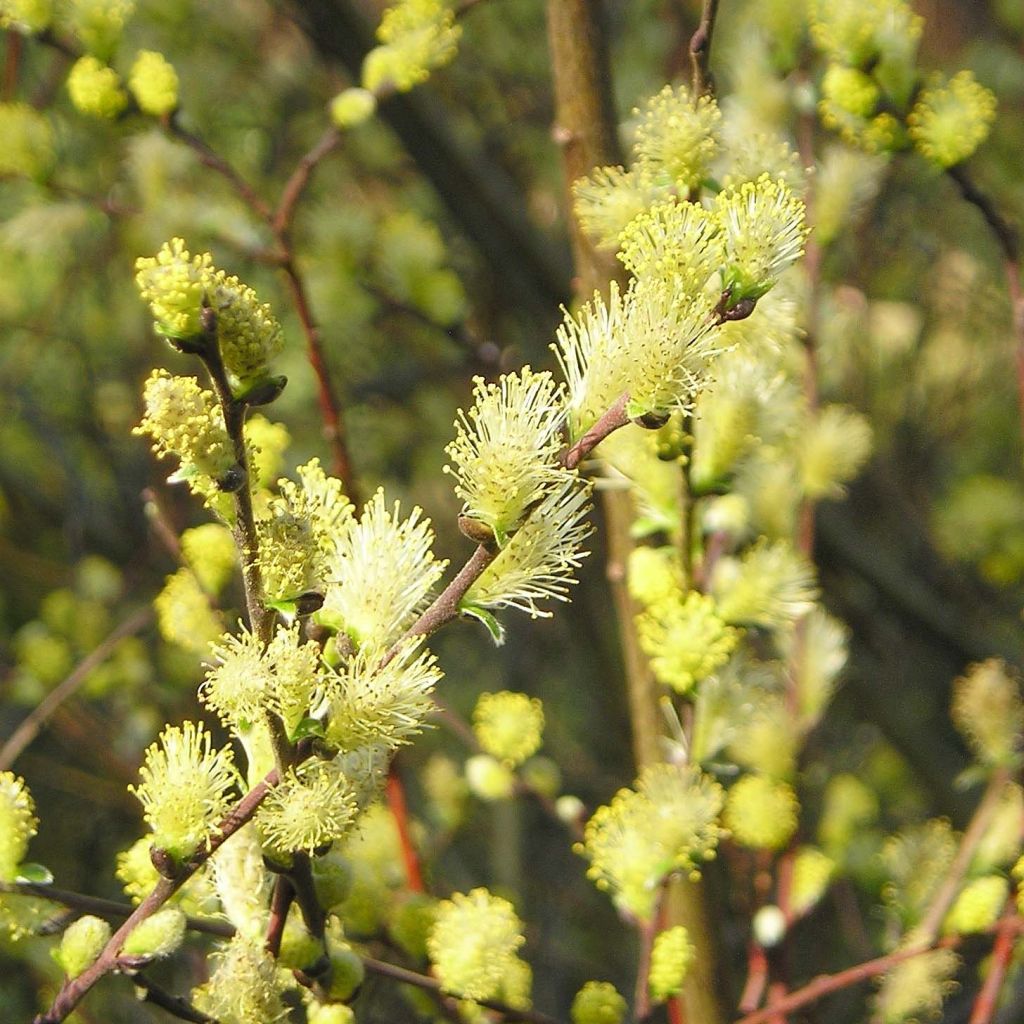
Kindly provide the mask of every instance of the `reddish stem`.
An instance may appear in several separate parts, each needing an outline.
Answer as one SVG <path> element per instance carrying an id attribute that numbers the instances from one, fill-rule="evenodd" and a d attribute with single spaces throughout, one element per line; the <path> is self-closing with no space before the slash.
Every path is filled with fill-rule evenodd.
<path id="1" fill-rule="evenodd" d="M 990 1024 L 994 1017 L 1001 989 L 1007 975 L 1013 956 L 1020 920 L 1015 913 L 1015 899 L 1012 894 L 1007 904 L 1007 910 L 999 923 L 987 974 L 985 980 L 972 1008 L 969 1024 Z"/>
<path id="2" fill-rule="evenodd" d="M 424 892 L 425 890 L 419 858 L 412 839 L 403 785 L 396 766 L 396 762 L 392 761 L 389 770 L 386 789 L 388 805 L 395 819 L 408 888 L 415 892 Z"/>
<path id="3" fill-rule="evenodd" d="M 275 958 L 279 956 L 283 934 L 289 911 L 294 899 L 294 889 L 286 875 L 278 875 L 275 881 L 270 908 L 267 932 L 264 945 L 268 953 Z"/>

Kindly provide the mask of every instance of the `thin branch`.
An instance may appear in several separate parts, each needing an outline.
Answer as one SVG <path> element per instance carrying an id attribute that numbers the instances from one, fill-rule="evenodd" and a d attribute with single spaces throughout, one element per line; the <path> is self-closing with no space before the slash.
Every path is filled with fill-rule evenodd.
<path id="1" fill-rule="evenodd" d="M 278 874 L 275 880 L 270 904 L 269 915 L 264 947 L 269 954 L 275 958 L 279 956 L 283 934 L 290 908 L 294 899 L 294 889 L 288 877 L 283 874 Z"/>
<path id="2" fill-rule="evenodd" d="M 129 904 L 87 895 L 39 883 L 20 882 L 0 883 L 0 892 L 35 896 L 73 910 L 121 920 L 130 916 L 135 908 Z M 234 934 L 234 928 L 229 923 L 209 918 L 190 917 L 186 917 L 186 926 L 190 931 L 228 938 Z"/>
<path id="3" fill-rule="evenodd" d="M 782 1014 L 789 1014 L 826 996 L 885 973 L 897 964 L 931 950 L 955 948 L 961 944 L 963 936 L 955 935 L 946 937 L 932 945 L 921 945 L 899 950 L 860 964 L 835 974 L 818 976 L 806 985 L 790 993 L 770 1006 L 760 1009 L 737 1020 L 734 1024 L 766 1024 Z M 1015 930 L 1019 932 L 1024 922 L 1019 916 L 1015 922 Z"/>
<path id="4" fill-rule="evenodd" d="M 296 206 L 317 165 L 338 146 L 341 140 L 341 134 L 338 129 L 332 126 L 326 130 L 319 140 L 299 161 L 283 190 L 277 207 L 270 220 L 270 226 L 274 233 L 279 236 L 289 230 L 293 219 Z"/>
<path id="5" fill-rule="evenodd" d="M 714 91 L 714 81 L 709 69 L 710 53 L 716 16 L 718 7 L 718 0 L 703 0 L 701 20 L 689 43 L 689 49 L 692 71 L 692 90 L 694 99 Z"/>
<path id="6" fill-rule="evenodd" d="M 203 139 L 183 128 L 175 115 L 166 120 L 166 127 L 170 134 L 186 144 L 195 152 L 202 164 L 227 179 L 239 196 L 261 220 L 270 223 L 273 213 L 268 205 L 228 161 L 215 152 Z"/>
<path id="7" fill-rule="evenodd" d="M 443 991 L 441 984 L 437 979 L 382 961 L 363 956 L 363 964 L 368 972 L 429 991 L 439 993 Z M 482 1007 L 493 1010 L 503 1015 L 507 1021 L 525 1021 L 531 1024 L 562 1024 L 557 1019 L 536 1011 L 516 1009 L 499 1000 L 475 1000 Z"/>
<path id="8" fill-rule="evenodd" d="M 938 933 L 946 914 L 956 897 L 975 853 L 998 809 L 999 804 L 1010 778 L 1009 770 L 1000 768 L 993 772 L 986 789 L 962 837 L 956 854 L 919 927 L 919 932 L 927 943 L 932 941 Z"/>
<path id="9" fill-rule="evenodd" d="M 1015 949 L 1019 920 L 1016 916 L 1016 897 L 1012 893 L 1007 902 L 1007 908 L 997 927 L 996 936 L 985 980 L 972 1008 L 969 1024 L 991 1024 L 998 1006 L 1000 993 L 1009 971 Z"/>
<path id="10" fill-rule="evenodd" d="M 95 648 L 84 657 L 61 683 L 48 693 L 20 724 L 0 749 L 0 770 L 8 769 L 29 744 L 33 741 L 48 720 L 83 684 L 93 670 L 104 662 L 114 651 L 122 640 L 141 631 L 153 621 L 154 613 L 152 607 L 144 607 L 124 620 Z"/>
<path id="11" fill-rule="evenodd" d="M 397 769 L 397 760 L 392 760 L 389 768 L 386 787 L 386 795 L 388 806 L 395 820 L 406 879 L 406 885 L 413 892 L 426 892 L 418 854 L 413 840 L 403 784 Z"/>
<path id="12" fill-rule="evenodd" d="M 626 412 L 629 396 L 624 393 L 616 401 L 575 444 L 565 451 L 561 457 L 562 465 L 569 469 L 575 469 L 579 464 L 599 443 L 616 430 L 630 422 Z"/>
<path id="13" fill-rule="evenodd" d="M 1015 339 L 1015 355 L 1020 423 L 1024 433 L 1024 289 L 1021 282 L 1021 244 L 1019 230 L 1003 216 L 991 198 L 976 185 L 962 165 L 956 165 L 947 169 L 947 174 L 957 185 L 964 199 L 978 209 L 995 237 L 1003 255 L 1003 262 L 1011 308 L 1012 325 Z"/>
<path id="14" fill-rule="evenodd" d="M 57 994 L 49 1011 L 35 1017 L 33 1024 L 58 1024 L 68 1016 L 97 982 L 108 973 L 119 967 L 121 950 L 128 937 L 137 926 L 162 907 L 167 901 L 223 844 L 231 836 L 251 820 L 268 793 L 278 780 L 276 768 L 247 793 L 224 819 L 218 831 L 211 839 L 207 847 L 201 848 L 173 879 L 161 878 L 153 890 L 130 914 L 123 924 L 114 934 L 94 962 L 76 978 L 67 980 Z"/>
<path id="15" fill-rule="evenodd" d="M 164 1010 L 179 1019 L 197 1024 L 218 1024 L 217 1020 L 199 1011 L 183 997 L 170 994 L 157 984 L 141 973 L 134 973 L 131 978 L 132 982 L 140 992 L 140 1001 L 150 1003 Z"/>

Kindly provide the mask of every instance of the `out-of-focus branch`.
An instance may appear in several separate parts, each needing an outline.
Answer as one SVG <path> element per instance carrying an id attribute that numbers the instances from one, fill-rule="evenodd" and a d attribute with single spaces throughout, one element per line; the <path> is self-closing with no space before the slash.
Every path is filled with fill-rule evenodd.
<path id="1" fill-rule="evenodd" d="M 9 768 L 26 747 L 32 742 L 46 723 L 62 704 L 72 696 L 86 680 L 91 672 L 110 656 L 122 640 L 141 631 L 153 621 L 154 615 L 152 608 L 147 606 L 125 619 L 95 648 L 80 661 L 64 680 L 48 693 L 20 724 L 0 749 L 0 771 Z"/>
<path id="2" fill-rule="evenodd" d="M 709 67 L 710 53 L 719 0 L 703 0 L 701 20 L 689 43 L 689 50 L 692 72 L 692 90 L 694 98 L 713 91 L 714 83 Z"/>

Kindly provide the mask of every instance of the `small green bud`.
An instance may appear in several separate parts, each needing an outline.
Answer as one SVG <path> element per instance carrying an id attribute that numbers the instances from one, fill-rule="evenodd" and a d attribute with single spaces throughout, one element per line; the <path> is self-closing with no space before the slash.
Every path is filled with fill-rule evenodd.
<path id="1" fill-rule="evenodd" d="M 360 88 L 349 88 L 338 94 L 330 103 L 329 111 L 332 122 L 339 128 L 346 128 L 355 126 L 369 119 L 376 110 L 377 102 L 373 93 L 366 89 Z"/>
<path id="2" fill-rule="evenodd" d="M 336 851 L 332 850 L 313 861 L 313 879 L 319 902 L 328 911 L 344 901 L 352 890 L 353 869 L 349 860 Z"/>
<path id="3" fill-rule="evenodd" d="M 348 945 L 336 945 L 329 943 L 329 956 L 331 968 L 331 976 L 329 992 L 331 998 L 343 1002 L 352 998 L 364 980 L 365 970 L 361 959 Z"/>
<path id="4" fill-rule="evenodd" d="M 542 756 L 535 756 L 526 761 L 520 770 L 523 781 L 532 789 L 538 793 L 550 799 L 557 797 L 560 791 L 562 782 L 561 772 L 558 765 L 550 758 Z"/>
<path id="5" fill-rule="evenodd" d="M 437 900 L 427 894 L 411 892 L 399 902 L 393 912 L 389 922 L 389 932 L 397 944 L 408 954 L 418 960 L 427 959 L 427 940 L 436 917 Z"/>
<path id="6" fill-rule="evenodd" d="M 279 961 L 283 966 L 291 969 L 306 970 L 324 954 L 321 943 L 311 935 L 304 923 L 297 905 L 293 904 L 285 925 L 280 946 Z"/>
<path id="7" fill-rule="evenodd" d="M 319 1005 L 309 1011 L 308 1024 L 355 1024 L 355 1013 L 349 1006 L 339 1003 Z"/>
<path id="8" fill-rule="evenodd" d="M 470 789 L 478 798 L 487 801 L 495 801 L 509 798 L 513 794 L 515 786 L 515 777 L 512 771 L 504 764 L 488 754 L 481 754 L 468 758 L 465 765 L 466 779 Z"/>
<path id="9" fill-rule="evenodd" d="M 140 923 L 129 935 L 122 949 L 122 954 L 129 957 L 136 957 L 149 960 L 168 956 L 176 950 L 184 940 L 186 925 L 185 914 L 177 908 L 169 907 L 157 912 Z"/>
<path id="10" fill-rule="evenodd" d="M 573 1024 L 620 1024 L 625 1018 L 627 1010 L 627 1003 L 610 982 L 589 981 L 579 990 L 574 998 L 570 1012 Z"/>
<path id="11" fill-rule="evenodd" d="M 75 978 L 95 961 L 112 935 L 111 926 L 105 921 L 92 915 L 86 915 L 73 922 L 63 933 L 59 948 L 54 951 L 54 959 L 63 969 L 69 978 Z"/>

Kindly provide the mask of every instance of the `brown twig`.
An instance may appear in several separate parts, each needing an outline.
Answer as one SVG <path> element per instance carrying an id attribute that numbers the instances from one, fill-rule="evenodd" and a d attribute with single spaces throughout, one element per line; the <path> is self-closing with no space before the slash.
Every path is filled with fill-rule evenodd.
<path id="1" fill-rule="evenodd" d="M 287 232 L 291 226 L 297 204 L 317 165 L 338 146 L 341 140 L 341 135 L 338 129 L 332 126 L 325 131 L 318 142 L 305 154 L 301 157 L 292 174 L 283 188 L 279 202 L 269 222 L 272 230 L 277 237 Z"/>
<path id="2" fill-rule="evenodd" d="M 831 975 L 821 975 L 802 987 L 793 991 L 772 1005 L 750 1013 L 737 1020 L 734 1024 L 766 1024 L 781 1014 L 789 1014 L 828 995 L 883 974 L 899 963 L 932 950 L 955 948 L 961 944 L 963 937 L 957 935 L 946 937 L 932 945 L 919 945 L 887 954 Z M 1017 917 L 1015 929 L 1018 933 L 1024 921 Z"/>
<path id="3" fill-rule="evenodd" d="M 99 916 L 123 919 L 131 915 L 135 908 L 129 904 L 86 895 L 39 883 L 19 882 L 5 883 L 0 881 L 0 892 L 4 892 L 35 896 L 74 910 Z M 229 923 L 207 918 L 186 917 L 186 927 L 192 931 L 222 937 L 231 937 L 234 933 L 234 929 Z"/>
<path id="4" fill-rule="evenodd" d="M 692 89 L 694 100 L 701 96 L 712 92 L 714 87 L 713 78 L 709 69 L 709 61 L 716 15 L 718 7 L 718 0 L 703 0 L 701 19 L 698 27 L 690 39 L 689 50 L 692 72 Z"/>
<path id="5" fill-rule="evenodd" d="M 45 696 L 20 724 L 0 749 L 0 771 L 9 768 L 28 745 L 33 741 L 45 724 L 64 702 L 72 696 L 86 680 L 91 672 L 110 656 L 122 640 L 141 631 L 153 621 L 154 615 L 152 608 L 146 607 L 139 610 L 124 620 L 95 648 L 82 658 L 66 678 Z"/>
<path id="6" fill-rule="evenodd" d="M 290 908 L 294 899 L 294 889 L 288 877 L 283 874 L 278 874 L 275 880 L 270 904 L 267 928 L 264 944 L 266 951 L 275 958 L 279 956 L 283 934 Z"/>
<path id="7" fill-rule="evenodd" d="M 182 997 L 173 995 L 141 973 L 134 973 L 131 978 L 132 982 L 140 992 L 140 1001 L 150 1003 L 164 1010 L 176 1018 L 196 1024 L 218 1024 L 216 1019 L 203 1013 Z"/>
<path id="8" fill-rule="evenodd" d="M 998 1006 L 1000 992 L 1009 970 L 1013 957 L 1020 921 L 1016 914 L 1016 897 L 1012 893 L 1007 902 L 1006 910 L 997 927 L 995 939 L 987 973 L 981 989 L 973 1005 L 968 1024 L 991 1024 Z"/>
<path id="9" fill-rule="evenodd" d="M 1010 772 L 1005 768 L 998 768 L 993 772 L 986 789 L 962 837 L 955 856 L 941 884 L 932 899 L 918 929 L 925 942 L 931 942 L 938 933 L 946 914 L 959 892 L 962 882 L 977 849 L 998 809 L 999 804 L 1010 778 Z"/>
<path id="10" fill-rule="evenodd" d="M 369 957 L 363 957 L 363 964 L 368 972 L 429 991 L 439 993 L 443 991 L 441 984 L 437 979 L 411 971 L 405 968 Z M 475 1000 L 480 1006 L 501 1013 L 507 1021 L 525 1021 L 531 1024 L 561 1024 L 557 1019 L 536 1011 L 517 1009 L 497 1000 L 483 1000 Z"/>
<path id="11" fill-rule="evenodd" d="M 49 1010 L 34 1019 L 34 1024 L 58 1024 L 65 1019 L 98 981 L 108 973 L 119 967 L 122 947 L 134 929 L 164 905 L 167 901 L 223 844 L 232 835 L 251 820 L 269 791 L 279 781 L 276 768 L 245 795 L 226 817 L 206 848 L 201 848 L 173 879 L 162 877 L 153 890 L 130 914 L 123 924 L 114 934 L 94 962 L 76 978 L 67 980 L 57 994 Z"/>
<path id="12" fill-rule="evenodd" d="M 956 165 L 947 169 L 946 173 L 957 185 L 964 199 L 978 209 L 996 239 L 1003 256 L 1003 262 L 1011 308 L 1012 325 L 1015 339 L 1015 357 L 1021 429 L 1024 433 L 1024 290 L 1021 283 L 1021 251 L 1020 234 L 1017 228 L 1004 217 L 989 196 L 980 189 L 969 176 L 963 165 Z"/>
<path id="13" fill-rule="evenodd" d="M 16 94 L 17 85 L 21 64 L 21 58 L 23 50 L 24 38 L 21 33 L 13 30 L 5 32 L 6 41 L 6 58 L 2 86 L 0 86 L 0 94 L 4 102 L 12 102 Z"/>

